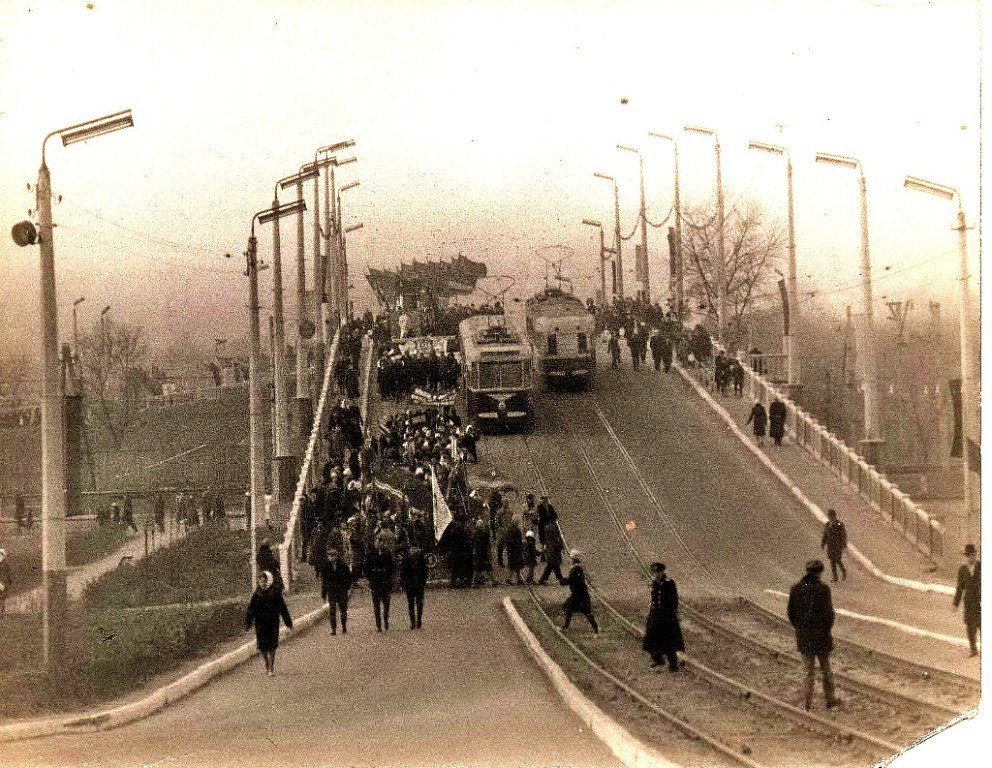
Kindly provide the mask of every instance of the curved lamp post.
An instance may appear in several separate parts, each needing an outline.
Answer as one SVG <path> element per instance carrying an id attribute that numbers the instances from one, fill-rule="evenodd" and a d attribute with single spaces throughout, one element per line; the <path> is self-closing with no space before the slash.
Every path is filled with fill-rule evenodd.
<path id="1" fill-rule="evenodd" d="M 787 383 L 791 392 L 799 383 L 800 378 L 799 365 L 799 356 L 796 352 L 796 342 L 799 323 L 799 313 L 794 218 L 793 187 L 793 171 L 790 153 L 786 148 L 757 141 L 751 141 L 748 148 L 785 157 L 787 168 L 787 186 L 788 244 L 788 304 L 785 311 L 784 344 L 787 357 Z"/>
<path id="2" fill-rule="evenodd" d="M 615 244 L 614 255 L 616 259 L 616 284 L 614 294 L 614 299 L 618 298 L 622 303 L 624 298 L 622 247 L 622 242 L 620 226 L 619 200 L 617 183 L 615 177 L 597 172 L 595 172 L 594 177 L 612 182 L 614 187 L 615 215 Z"/>
<path id="3" fill-rule="evenodd" d="M 635 257 L 635 275 L 637 280 L 641 282 L 640 298 L 650 304 L 650 287 L 647 230 L 644 169 L 643 155 L 639 149 L 618 143 L 617 149 L 636 154 L 639 161 L 640 203 L 639 217 L 641 228 L 641 246 L 642 252 L 639 259 Z"/>
<path id="4" fill-rule="evenodd" d="M 714 142 L 716 165 L 717 223 L 717 313 L 718 338 L 721 343 L 725 343 L 725 331 L 727 308 L 726 262 L 725 257 L 724 232 L 724 203 L 722 181 L 721 150 L 718 135 L 713 129 L 692 125 L 685 125 L 684 130 L 688 132 L 711 136 Z"/>
<path id="5" fill-rule="evenodd" d="M 864 437 L 861 443 L 861 453 L 871 464 L 879 464 L 881 443 L 885 442 L 882 437 L 875 331 L 874 332 L 872 281 L 869 248 L 866 184 L 862 163 L 856 158 L 825 153 L 816 153 L 816 162 L 858 171 L 860 194 L 860 226 L 862 289 L 864 320 L 865 371 L 864 396 Z"/>
<path id="6" fill-rule="evenodd" d="M 971 479 L 971 464 L 973 460 L 969 443 L 969 435 L 975 434 L 977 442 L 978 430 L 975 425 L 981 424 L 976 418 L 978 411 L 975 395 L 978 387 L 978 374 L 972 352 L 971 335 L 969 331 L 971 314 L 971 304 L 967 250 L 967 226 L 960 193 L 957 189 L 913 176 L 906 176 L 904 187 L 927 193 L 952 202 L 956 196 L 958 203 L 957 221 L 954 230 L 958 231 L 959 252 L 960 312 L 959 324 L 960 334 L 962 421 L 962 447 L 965 517 L 962 522 L 964 533 L 968 532 L 975 494 Z"/>
<path id="7" fill-rule="evenodd" d="M 41 355 L 43 363 L 42 411 L 42 518 L 43 626 L 44 664 L 51 677 L 58 677 L 64 670 L 65 639 L 67 611 L 66 540 L 66 521 L 68 510 L 67 442 L 64 392 L 58 353 L 58 331 L 50 173 L 45 160 L 45 148 L 49 139 L 57 135 L 65 146 L 134 126 L 129 109 L 51 132 L 43 138 L 38 180 L 36 208 L 39 220 L 41 311 Z"/>
<path id="8" fill-rule="evenodd" d="M 674 263 L 674 269 L 670 267 L 669 301 L 673 300 L 676 308 L 676 316 L 681 324 L 684 313 L 684 263 L 682 257 L 682 234 L 679 175 L 678 148 L 676 138 L 669 136 L 649 131 L 647 136 L 672 142 L 674 166 L 674 212 L 675 216 L 674 233 L 675 240 L 673 252 L 669 254 Z"/>

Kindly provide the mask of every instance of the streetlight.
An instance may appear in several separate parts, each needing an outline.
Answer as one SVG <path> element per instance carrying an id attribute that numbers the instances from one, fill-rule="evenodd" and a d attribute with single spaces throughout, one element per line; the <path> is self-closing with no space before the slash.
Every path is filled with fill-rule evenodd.
<path id="1" fill-rule="evenodd" d="M 335 225 L 336 216 L 332 210 L 336 195 L 334 187 L 334 167 L 357 161 L 357 157 L 339 161 L 332 153 L 355 146 L 354 140 L 348 140 L 317 149 L 315 161 L 322 153 L 325 157 L 321 165 L 326 165 L 331 171 L 324 176 L 324 200 L 323 213 L 327 229 L 323 230 L 324 246 L 324 253 L 319 265 L 319 272 L 315 272 L 315 295 L 321 310 L 317 315 L 322 317 L 322 334 L 325 345 L 330 342 L 330 326 L 331 318 L 337 315 L 336 284 L 331 286 L 332 291 L 330 305 L 328 306 L 328 294 L 326 282 L 329 270 L 336 275 L 337 265 L 331 242 L 332 229 Z M 319 230 L 320 213 L 315 209 L 315 224 Z"/>
<path id="2" fill-rule="evenodd" d="M 639 162 L 640 194 L 640 207 L 639 216 L 641 228 L 641 252 L 639 259 L 635 251 L 635 278 L 642 283 L 641 296 L 646 302 L 650 304 L 650 285 L 648 252 L 647 229 L 645 191 L 643 154 L 638 149 L 622 144 L 617 144 L 617 149 L 637 154 Z"/>
<path id="3" fill-rule="evenodd" d="M 789 240 L 788 249 L 788 301 L 784 315 L 784 344 L 787 357 L 787 384 L 791 394 L 800 381 L 799 358 L 795 351 L 799 317 L 799 311 L 794 223 L 793 182 L 793 171 L 790 153 L 786 148 L 757 141 L 751 141 L 748 148 L 785 157 L 787 164 L 787 203 Z"/>
<path id="4" fill-rule="evenodd" d="M 619 298 L 622 303 L 624 298 L 623 277 L 622 246 L 622 242 L 620 226 L 619 203 L 618 190 L 616 179 L 612 176 L 595 172 L 594 177 L 613 182 L 615 203 L 615 248 L 614 253 L 616 260 L 616 270 L 617 278 L 614 293 L 614 298 Z"/>
<path id="5" fill-rule="evenodd" d="M 344 300 L 342 302 L 347 312 L 349 321 L 352 314 L 349 293 L 349 289 L 352 287 L 349 282 L 348 273 L 347 250 L 347 243 L 345 235 L 355 231 L 363 229 L 363 223 L 358 223 L 344 228 L 341 240 L 342 252 L 342 262 L 343 278 L 342 288 Z M 355 182 L 356 186 L 359 183 Z"/>
<path id="6" fill-rule="evenodd" d="M 341 160 L 333 158 L 329 177 L 325 177 L 325 215 L 327 223 L 325 234 L 325 247 L 329 259 L 325 262 L 322 283 L 326 302 L 328 282 L 330 286 L 330 302 L 328 323 L 332 317 L 336 319 L 346 316 L 346 309 L 342 311 L 342 285 L 340 277 L 342 272 L 340 238 L 341 234 L 340 199 L 340 191 L 336 187 L 336 178 L 335 169 L 340 166 L 357 162 L 356 156 Z M 330 327 L 326 325 L 326 331 L 330 336 Z"/>
<path id="7" fill-rule="evenodd" d="M 249 518 L 247 522 L 250 532 L 252 573 L 252 590 L 257 582 L 256 541 L 256 521 L 261 510 L 264 493 L 264 451 L 262 398 L 260 377 L 261 362 L 259 311 L 257 241 L 255 234 L 255 224 L 256 218 L 260 225 L 305 210 L 305 203 L 298 200 L 292 203 L 273 207 L 256 213 L 251 220 L 251 228 L 246 259 L 246 275 L 249 279 L 249 333 L 250 343 L 249 376 L 250 490 L 251 501 Z"/>
<path id="8" fill-rule="evenodd" d="M 973 492 L 971 480 L 971 451 L 969 445 L 969 434 L 979 431 L 972 425 L 979 423 L 974 419 L 977 412 L 974 401 L 978 377 L 972 353 L 969 329 L 971 314 L 971 305 L 967 251 L 967 226 L 960 193 L 957 189 L 913 176 L 906 176 L 904 186 L 910 189 L 931 194 L 949 201 L 958 198 L 957 226 L 952 228 L 958 232 L 959 246 L 959 280 L 961 285 L 960 332 L 962 423 L 962 447 L 965 517 L 962 524 L 966 532 L 972 511 Z"/>
<path id="9" fill-rule="evenodd" d="M 606 299 L 605 252 L 606 254 L 605 241 L 605 234 L 601 222 L 589 219 L 583 219 L 582 224 L 599 228 L 600 242 L 598 258 L 599 266 L 599 274 L 601 279 L 600 300 L 600 305 L 604 307 L 608 306 Z"/>
<path id="10" fill-rule="evenodd" d="M 864 411 L 865 431 L 864 438 L 861 442 L 862 454 L 871 464 L 878 464 L 880 457 L 880 448 L 883 442 L 880 415 L 875 333 L 874 329 L 871 267 L 869 251 L 868 222 L 866 184 L 863 168 L 859 160 L 855 158 L 818 152 L 815 157 L 817 162 L 859 171 L 860 201 L 860 223 L 862 290 L 864 309 L 864 341 L 865 353 Z"/>
<path id="11" fill-rule="evenodd" d="M 330 341 L 328 330 L 330 309 L 327 305 L 327 293 L 324 281 L 327 273 L 327 262 L 330 257 L 330 245 L 329 236 L 324 241 L 324 253 L 321 252 L 321 240 L 322 234 L 319 198 L 319 180 L 314 178 L 314 235 L 313 290 L 314 294 L 313 320 L 315 327 L 319 326 L 320 332 L 315 338 L 315 364 L 318 374 L 315 397 L 319 396 L 320 381 L 322 380 L 324 364 L 324 353 Z M 332 153 L 355 146 L 354 140 L 346 140 L 317 148 L 313 161 L 321 168 L 331 167 L 331 174 L 337 159 Z M 328 175 L 325 171 L 324 178 L 325 195 L 324 200 L 324 220 L 330 228 L 330 215 L 329 210 L 331 194 Z"/>
<path id="12" fill-rule="evenodd" d="M 350 314 L 349 309 L 348 268 L 345 250 L 344 230 L 342 226 L 343 214 L 341 200 L 341 193 L 360 186 L 360 182 L 356 180 L 344 185 L 338 190 L 336 198 L 335 230 L 337 234 L 335 238 L 337 269 L 332 280 L 337 280 L 337 307 L 340 318 L 342 324 L 348 322 Z M 355 158 L 340 163 L 353 162 Z"/>
<path id="13" fill-rule="evenodd" d="M 699 126 L 685 125 L 684 130 L 688 132 L 711 136 L 714 141 L 716 164 L 717 220 L 717 243 L 718 249 L 717 258 L 717 314 L 718 338 L 721 342 L 725 342 L 724 334 L 727 310 L 727 296 L 725 251 L 724 244 L 724 203 L 722 183 L 721 153 L 718 135 L 715 130 Z"/>
<path id="14" fill-rule="evenodd" d="M 670 269 L 670 274 L 674 279 L 674 291 L 673 291 L 670 278 L 669 299 L 674 292 L 676 314 L 680 323 L 682 322 L 684 309 L 684 277 L 683 272 L 681 214 L 678 151 L 676 138 L 649 131 L 648 136 L 672 142 L 674 157 L 674 204 L 675 224 L 674 228 L 675 244 L 674 252 L 670 254 L 670 258 L 675 260 L 675 269 Z"/>
<path id="15" fill-rule="evenodd" d="M 67 443 L 65 397 L 58 353 L 58 335 L 54 245 L 51 203 L 51 178 L 45 159 L 46 142 L 56 134 L 66 146 L 133 126 L 131 110 L 129 109 L 51 132 L 44 137 L 41 149 L 41 162 L 36 190 L 36 208 L 39 220 L 37 233 L 30 221 L 15 225 L 12 233 L 17 244 L 22 247 L 40 240 L 40 277 L 43 377 L 42 400 L 42 524 L 43 612 L 43 646 L 45 668 L 54 677 L 64 672 L 65 635 L 68 608 L 66 566 L 66 522 L 68 507 Z"/>
<path id="16" fill-rule="evenodd" d="M 275 499 L 279 500 L 285 492 L 289 492 L 295 478 L 295 459 L 289 451 L 289 419 L 288 396 L 285 385 L 285 326 L 283 297 L 280 226 L 277 216 L 273 221 L 273 320 L 274 340 L 273 371 L 275 408 L 273 430 L 274 445 L 273 458 L 273 490 Z M 282 178 L 275 184 L 272 209 L 279 210 L 278 189 L 298 183 L 299 192 L 296 203 L 296 211 L 298 222 L 298 233 L 302 228 L 302 217 L 305 206 L 302 199 L 302 181 L 317 176 L 316 164 L 311 164 L 295 174 Z"/>
<path id="17" fill-rule="evenodd" d="M 315 324 L 306 325 L 306 285 L 304 231 L 304 218 L 302 208 L 297 215 L 297 337 L 296 360 L 296 388 L 294 404 L 298 438 L 305 440 L 310 431 L 313 417 L 312 404 L 309 397 L 309 385 L 307 373 L 307 356 L 304 351 L 305 341 L 314 336 Z M 284 190 L 288 185 L 295 184 L 297 193 L 297 201 L 303 202 L 303 181 L 313 177 L 316 188 L 320 165 L 316 162 L 301 165 L 299 173 L 280 184 Z M 319 238 L 316 244 L 319 249 Z M 319 259 L 319 253 L 314 257 Z"/>

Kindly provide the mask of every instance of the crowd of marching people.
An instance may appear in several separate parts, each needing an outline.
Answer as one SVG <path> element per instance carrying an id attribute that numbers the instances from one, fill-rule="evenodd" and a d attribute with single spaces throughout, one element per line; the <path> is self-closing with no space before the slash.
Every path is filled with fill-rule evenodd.
<path id="1" fill-rule="evenodd" d="M 382 398 L 388 400 L 399 400 L 408 396 L 417 388 L 422 388 L 431 393 L 435 393 L 453 390 L 457 387 L 462 367 L 451 350 L 440 355 L 433 347 L 428 351 L 402 349 L 398 346 L 391 346 L 382 354 L 377 363 L 376 374 L 377 385 Z"/>

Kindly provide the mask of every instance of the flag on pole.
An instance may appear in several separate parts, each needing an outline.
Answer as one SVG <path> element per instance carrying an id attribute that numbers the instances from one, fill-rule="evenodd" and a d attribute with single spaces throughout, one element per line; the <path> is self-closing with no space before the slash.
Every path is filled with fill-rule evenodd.
<path id="1" fill-rule="evenodd" d="M 453 517 L 438 483 L 436 468 L 432 466 L 431 477 L 431 481 L 433 500 L 435 540 L 439 542 L 447 527 L 451 522 Z"/>

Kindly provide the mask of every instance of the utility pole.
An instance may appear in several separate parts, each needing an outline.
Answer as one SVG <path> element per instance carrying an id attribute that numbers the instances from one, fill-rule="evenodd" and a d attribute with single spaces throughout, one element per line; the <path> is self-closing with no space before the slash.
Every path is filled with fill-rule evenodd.
<path id="1" fill-rule="evenodd" d="M 272 221 L 273 231 L 273 315 L 272 322 L 273 356 L 274 418 L 272 427 L 273 439 L 273 495 L 276 500 L 280 499 L 284 479 L 281 470 L 286 462 L 289 442 L 288 406 L 285 382 L 285 329 L 283 297 L 280 226 L 278 218 Z M 278 196 L 274 193 L 272 208 L 276 211 L 279 207 Z"/>
<path id="2" fill-rule="evenodd" d="M 650 304 L 650 286 L 647 229 L 644 166 L 643 153 L 638 149 L 624 145 L 618 144 L 617 148 L 626 151 L 637 153 L 639 162 L 640 204 L 639 217 L 641 232 L 641 238 L 640 253 L 635 253 L 635 267 L 636 279 L 641 282 L 641 288 L 638 292 L 638 298 Z"/>
<path id="3" fill-rule="evenodd" d="M 310 401 L 307 360 L 307 349 L 309 336 L 305 336 L 306 310 L 306 278 L 304 241 L 305 237 L 303 209 L 297 214 L 297 328 L 295 408 L 296 412 L 297 434 L 301 441 L 305 441 L 311 429 L 313 418 L 313 409 Z M 304 202 L 303 177 L 299 175 L 296 182 L 297 201 L 302 206 Z M 318 178 L 315 172 L 314 179 L 316 184 Z"/>
<path id="4" fill-rule="evenodd" d="M 620 226 L 620 218 L 618 189 L 615 177 L 597 172 L 593 174 L 595 177 L 613 182 L 615 207 L 615 227 L 614 231 L 615 243 L 615 247 L 614 252 L 615 258 L 614 277 L 615 275 L 614 300 L 619 299 L 622 303 L 624 298 L 622 251 L 622 240 Z"/>
<path id="5" fill-rule="evenodd" d="M 258 569 L 255 555 L 257 551 L 256 532 L 258 517 L 264 497 L 264 447 L 262 430 L 263 420 L 263 411 L 261 387 L 261 351 L 259 307 L 257 248 L 253 217 L 251 234 L 246 255 L 246 274 L 249 280 L 249 336 L 250 344 L 249 373 L 250 459 L 249 463 L 250 477 L 250 514 L 247 523 L 250 533 L 252 579 L 250 590 L 254 590 L 258 577 Z"/>
<path id="6" fill-rule="evenodd" d="M 677 317 L 680 325 L 684 318 L 684 266 L 682 250 L 682 222 L 680 196 L 679 167 L 678 148 L 676 138 L 669 136 L 649 131 L 648 136 L 672 142 L 673 150 L 674 176 L 674 247 L 670 247 L 669 292 L 668 298 L 670 303 L 674 302 Z"/>

